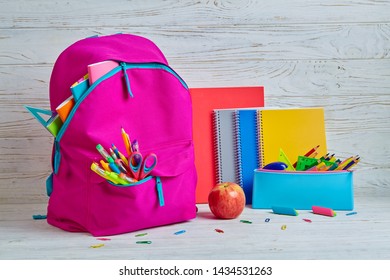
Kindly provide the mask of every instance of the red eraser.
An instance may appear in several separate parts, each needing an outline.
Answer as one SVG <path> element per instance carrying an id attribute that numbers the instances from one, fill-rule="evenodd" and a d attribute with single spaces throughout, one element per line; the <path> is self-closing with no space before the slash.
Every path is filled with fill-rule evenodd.
<path id="1" fill-rule="evenodd" d="M 332 208 L 328 208 L 317 206 L 312 206 L 312 210 L 314 214 L 316 214 L 328 216 L 332 217 L 336 216 L 336 212 L 331 209 Z"/>

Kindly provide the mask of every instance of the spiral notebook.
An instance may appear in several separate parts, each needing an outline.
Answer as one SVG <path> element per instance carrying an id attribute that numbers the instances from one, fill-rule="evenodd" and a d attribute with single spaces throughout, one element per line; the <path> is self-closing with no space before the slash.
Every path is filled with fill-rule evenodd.
<path id="1" fill-rule="evenodd" d="M 313 108 L 263 108 L 258 110 L 259 160 L 260 168 L 271 162 L 278 161 L 281 149 L 284 153 L 283 156 L 288 158 L 291 163 L 295 163 L 299 155 L 303 155 L 319 144 L 318 153 L 318 158 L 326 154 L 327 150 L 324 115 L 324 108 L 315 107 Z"/>
<path id="2" fill-rule="evenodd" d="M 217 183 L 226 182 L 234 182 L 240 185 L 243 189 L 246 196 L 246 200 L 247 204 L 251 204 L 252 200 L 253 178 L 255 169 L 259 167 L 258 146 L 257 108 L 240 108 L 238 109 L 221 109 L 213 111 L 214 151 L 215 167 L 215 175 Z"/>
<path id="3" fill-rule="evenodd" d="M 234 110 L 234 121 L 236 153 L 235 157 L 236 159 L 236 181 L 243 187 L 246 197 L 247 204 L 252 204 L 252 195 L 254 175 L 254 170 L 259 167 L 259 155 L 258 136 L 257 109 L 246 109 L 244 110 Z"/>
<path id="4" fill-rule="evenodd" d="M 214 110 L 213 113 L 214 149 L 215 169 L 216 183 L 229 182 L 233 182 L 237 183 L 236 170 L 236 150 L 235 125 L 234 116 L 233 114 L 234 110 L 230 109 L 225 110 L 221 109 L 222 110 Z"/>

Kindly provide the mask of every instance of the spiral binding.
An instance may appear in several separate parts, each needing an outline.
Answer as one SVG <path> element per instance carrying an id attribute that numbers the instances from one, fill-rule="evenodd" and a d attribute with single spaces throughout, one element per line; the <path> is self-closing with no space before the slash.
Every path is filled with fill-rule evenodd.
<path id="1" fill-rule="evenodd" d="M 259 142 L 258 145 L 259 148 L 258 161 L 259 168 L 262 168 L 264 165 L 264 149 L 263 130 L 263 125 L 262 116 L 262 112 L 260 109 L 257 113 L 257 125 L 258 129 L 257 134 L 258 132 L 258 136 L 257 138 Z"/>
<path id="2" fill-rule="evenodd" d="M 219 113 L 217 111 L 213 111 L 213 139 L 214 151 L 215 169 L 216 175 L 215 173 L 217 183 L 221 183 L 222 181 L 222 173 L 221 164 L 222 166 L 221 157 L 221 141 L 219 133 L 220 125 Z"/>
<path id="3" fill-rule="evenodd" d="M 234 141 L 234 154 L 235 160 L 236 166 L 235 164 L 236 178 L 236 182 L 241 186 L 243 186 L 242 165 L 242 156 L 241 143 L 240 122 L 240 116 L 239 111 L 235 110 L 233 113 L 233 130 L 235 134 Z"/>

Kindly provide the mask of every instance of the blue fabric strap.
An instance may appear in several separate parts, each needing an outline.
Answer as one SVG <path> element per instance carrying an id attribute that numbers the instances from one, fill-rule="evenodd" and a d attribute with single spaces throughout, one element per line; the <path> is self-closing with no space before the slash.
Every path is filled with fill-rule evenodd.
<path id="1" fill-rule="evenodd" d="M 163 193 L 161 178 L 158 176 L 156 176 L 156 184 L 158 195 L 159 202 L 160 206 L 164 206 L 165 205 Z"/>
<path id="2" fill-rule="evenodd" d="M 130 96 L 133 97 L 133 92 L 132 94 L 130 83 L 129 78 L 126 71 L 126 64 L 122 62 L 121 65 L 123 71 L 126 84 L 127 90 Z"/>

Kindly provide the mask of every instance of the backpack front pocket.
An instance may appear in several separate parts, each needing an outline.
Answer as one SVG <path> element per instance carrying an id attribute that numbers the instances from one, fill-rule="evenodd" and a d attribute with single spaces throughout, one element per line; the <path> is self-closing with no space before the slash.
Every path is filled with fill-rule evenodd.
<path id="1" fill-rule="evenodd" d="M 116 185 L 101 178 L 95 174 L 91 174 L 93 183 L 89 184 L 87 201 L 88 207 L 88 229 L 92 234 L 96 236 L 116 234 L 126 232 L 168 224 L 185 221 L 194 218 L 196 214 L 195 199 L 196 171 L 193 167 L 194 163 L 193 158 L 189 149 L 183 149 L 184 145 L 185 147 L 193 145 L 187 141 L 184 143 L 164 148 L 155 152 L 161 158 L 152 175 L 136 183 L 127 185 Z M 171 168 L 174 158 L 176 163 L 176 168 Z M 99 184 L 95 180 L 100 180 Z"/>

